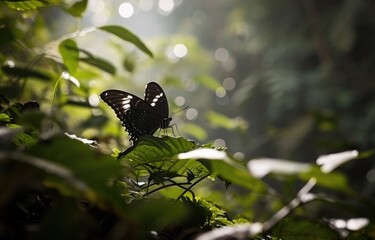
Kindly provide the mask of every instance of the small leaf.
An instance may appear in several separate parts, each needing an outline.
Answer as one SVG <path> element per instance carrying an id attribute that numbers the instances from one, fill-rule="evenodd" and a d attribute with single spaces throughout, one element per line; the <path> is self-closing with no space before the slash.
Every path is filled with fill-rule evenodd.
<path id="1" fill-rule="evenodd" d="M 110 74 L 114 75 L 116 72 L 116 68 L 110 63 L 106 60 L 102 58 L 92 56 L 90 57 L 84 58 L 80 58 L 80 61 L 87 63 L 100 69 Z"/>
<path id="2" fill-rule="evenodd" d="M 81 18 L 84 11 L 86 10 L 88 0 L 81 0 L 76 2 L 66 10 L 74 17 L 78 17 Z"/>
<path id="3" fill-rule="evenodd" d="M 0 113 L 0 122 L 10 122 L 11 118 L 10 120 L 10 116 L 4 113 Z"/>
<path id="4" fill-rule="evenodd" d="M 152 53 L 146 46 L 138 37 L 128 30 L 120 26 L 111 25 L 107 26 L 103 26 L 98 28 L 100 29 L 115 35 L 120 38 L 124 40 L 132 43 L 136 46 L 142 51 L 151 57 L 153 57 L 153 55 Z"/>
<path id="5" fill-rule="evenodd" d="M 37 142 L 37 140 L 33 137 L 28 134 L 27 134 L 23 132 L 20 132 L 16 134 L 16 135 L 13 139 L 13 143 L 20 147 L 24 148 L 33 144 Z"/>
<path id="6" fill-rule="evenodd" d="M 59 44 L 59 51 L 62 57 L 65 66 L 70 74 L 74 74 L 75 73 L 78 66 L 79 55 L 79 51 L 77 47 L 77 45 L 75 41 L 71 39 L 66 39 Z"/>
<path id="7" fill-rule="evenodd" d="M 31 0 L 29 1 L 4 1 L 10 8 L 15 9 L 19 11 L 24 11 L 36 9 L 41 7 L 45 7 L 51 5 L 51 4 L 45 1 Z"/>
<path id="8" fill-rule="evenodd" d="M 135 61 L 133 57 L 126 57 L 123 62 L 123 65 L 125 69 L 131 73 L 133 73 L 135 69 Z"/>

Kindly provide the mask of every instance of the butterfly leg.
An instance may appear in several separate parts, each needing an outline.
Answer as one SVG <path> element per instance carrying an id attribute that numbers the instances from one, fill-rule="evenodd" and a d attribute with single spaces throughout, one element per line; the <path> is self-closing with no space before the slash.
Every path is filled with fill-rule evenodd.
<path id="1" fill-rule="evenodd" d="M 179 131 L 178 127 L 176 123 L 175 123 L 170 126 L 173 136 L 176 137 L 176 135 L 174 131 L 175 128 L 176 130 L 176 131 L 179 137 L 180 135 L 181 137 L 181 133 Z"/>

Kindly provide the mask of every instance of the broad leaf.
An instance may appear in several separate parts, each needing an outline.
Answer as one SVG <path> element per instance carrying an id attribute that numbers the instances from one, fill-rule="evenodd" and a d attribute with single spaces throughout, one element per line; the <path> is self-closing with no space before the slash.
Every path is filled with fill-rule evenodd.
<path id="1" fill-rule="evenodd" d="M 187 176 L 189 172 L 193 172 L 195 176 L 201 176 L 208 171 L 198 162 L 191 160 L 178 160 L 176 156 L 180 153 L 186 152 L 195 148 L 196 148 L 196 144 L 181 137 L 177 138 L 167 137 L 167 136 L 160 138 L 149 136 L 141 136 L 134 146 L 122 153 L 120 157 L 122 163 L 125 165 L 129 164 L 133 168 L 137 170 L 146 170 L 155 174 L 159 174 L 173 176 L 168 174 L 174 173 Z"/>
<path id="2" fill-rule="evenodd" d="M 123 210 L 123 203 L 118 192 L 112 187 L 108 186 L 108 181 L 120 175 L 120 166 L 114 159 L 101 154 L 91 149 L 82 142 L 70 139 L 67 137 L 60 137 L 50 141 L 41 143 L 30 148 L 29 152 L 27 153 L 38 158 L 31 158 L 36 160 L 36 166 L 40 166 L 48 172 L 55 174 L 60 172 L 65 173 L 57 175 L 68 183 L 72 182 L 73 178 L 75 182 L 80 184 L 74 186 L 84 193 L 86 197 L 93 201 L 97 201 L 104 200 L 109 202 L 118 210 Z M 62 169 L 57 172 L 53 171 L 51 172 L 47 169 Z M 46 169 L 45 166 L 52 166 Z"/>
<path id="3" fill-rule="evenodd" d="M 98 28 L 100 29 L 115 35 L 120 38 L 124 40 L 132 43 L 136 46 L 142 51 L 151 57 L 153 57 L 153 55 L 152 53 L 146 46 L 138 37 L 128 30 L 120 26 L 111 25 L 107 26 L 103 26 Z"/>
<path id="4" fill-rule="evenodd" d="M 77 45 L 75 41 L 71 39 L 69 39 L 62 41 L 59 45 L 59 51 L 62 57 L 65 66 L 70 74 L 74 74 L 75 73 L 78 66 L 79 55 L 79 51 L 77 47 Z"/>
<path id="5" fill-rule="evenodd" d="M 199 160 L 211 171 L 213 175 L 217 175 L 226 181 L 226 182 L 233 183 L 251 190 L 256 190 L 262 193 L 265 189 L 265 185 L 259 180 L 251 176 L 247 170 L 246 167 L 229 157 L 224 151 L 220 151 L 215 149 L 205 148 L 207 149 L 199 149 L 193 150 L 189 152 L 180 154 L 178 156 L 179 159 L 192 159 Z"/>

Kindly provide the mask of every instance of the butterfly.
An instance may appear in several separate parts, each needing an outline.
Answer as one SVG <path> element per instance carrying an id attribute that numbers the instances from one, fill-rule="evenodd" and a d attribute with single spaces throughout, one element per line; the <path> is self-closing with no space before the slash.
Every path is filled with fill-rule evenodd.
<path id="1" fill-rule="evenodd" d="M 100 94 L 101 99 L 113 109 L 128 133 L 129 133 L 130 139 L 133 143 L 142 135 L 152 135 L 160 128 L 165 129 L 169 127 L 172 119 L 169 115 L 169 108 L 167 99 L 165 94 L 161 87 L 155 82 L 149 82 L 145 88 L 144 100 L 130 93 L 118 90 L 107 90 Z"/>

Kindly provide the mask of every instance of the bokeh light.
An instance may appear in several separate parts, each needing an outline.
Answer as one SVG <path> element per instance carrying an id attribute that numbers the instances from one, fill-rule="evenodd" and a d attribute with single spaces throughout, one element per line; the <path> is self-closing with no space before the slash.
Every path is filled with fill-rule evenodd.
<path id="1" fill-rule="evenodd" d="M 153 0 L 139 0 L 138 5 L 139 8 L 144 11 L 149 11 L 153 8 L 153 4 L 154 6 Z"/>
<path id="2" fill-rule="evenodd" d="M 95 107 L 99 106 L 100 102 L 99 96 L 96 94 L 91 94 L 88 99 L 90 106 Z"/>
<path id="3" fill-rule="evenodd" d="M 184 97 L 180 96 L 177 96 L 175 99 L 175 104 L 178 106 L 183 106 L 184 105 L 186 101 Z"/>
<path id="4" fill-rule="evenodd" d="M 118 11 L 121 17 L 126 18 L 131 18 L 129 17 L 133 16 L 134 12 L 134 8 L 132 4 L 127 2 L 123 2 L 125 3 L 120 4 Z"/>
<path id="5" fill-rule="evenodd" d="M 227 61 L 229 57 L 229 53 L 227 49 L 225 48 L 219 48 L 215 51 L 214 55 L 217 60 L 221 62 L 223 62 Z"/>
<path id="6" fill-rule="evenodd" d="M 189 120 L 194 120 L 196 119 L 198 115 L 198 111 L 194 108 L 189 108 L 186 112 L 186 118 Z"/>
<path id="7" fill-rule="evenodd" d="M 173 0 L 159 0 L 158 6 L 162 14 L 167 15 L 169 15 L 173 10 L 175 5 L 174 4 Z"/>
<path id="8" fill-rule="evenodd" d="M 179 44 L 175 45 L 175 46 L 173 50 L 175 56 L 179 58 L 182 58 L 186 56 L 188 52 L 188 51 L 187 47 L 183 44 Z"/>
<path id="9" fill-rule="evenodd" d="M 225 140 L 218 138 L 220 139 L 216 139 L 213 144 L 215 148 L 225 147 L 226 145 L 226 144 Z"/>
<path id="10" fill-rule="evenodd" d="M 226 91 L 225 88 L 221 87 L 218 87 L 215 91 L 216 96 L 220 98 L 224 97 L 226 95 Z"/>
<path id="11" fill-rule="evenodd" d="M 223 87 L 227 90 L 229 91 L 234 89 L 236 85 L 236 83 L 234 79 L 230 77 L 228 77 L 224 79 L 223 82 Z"/>

